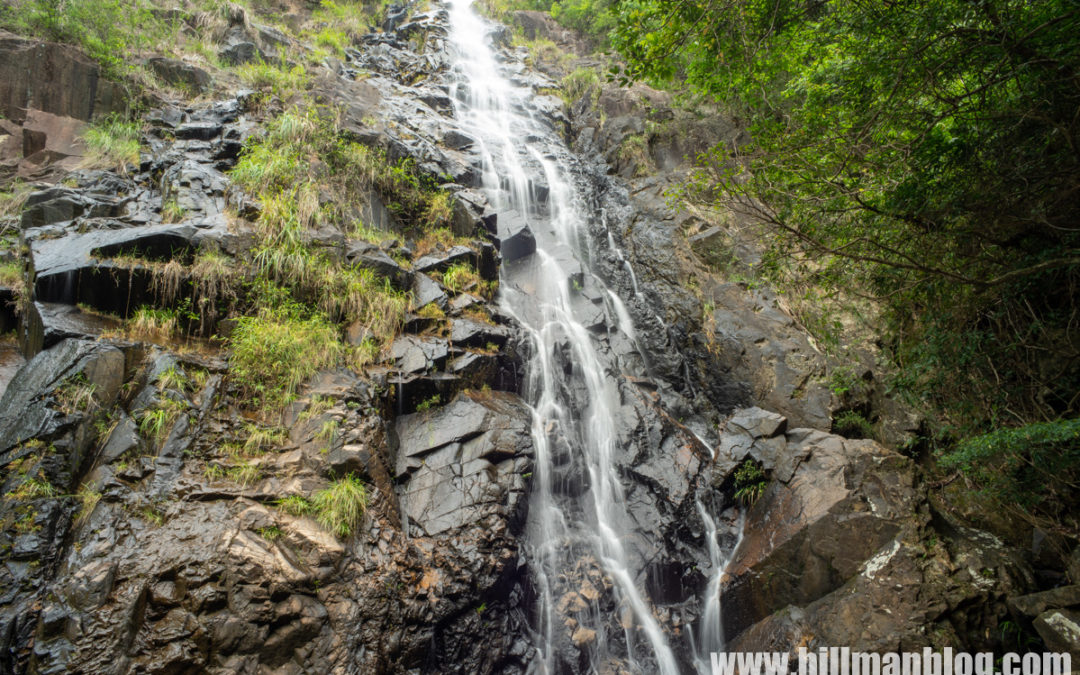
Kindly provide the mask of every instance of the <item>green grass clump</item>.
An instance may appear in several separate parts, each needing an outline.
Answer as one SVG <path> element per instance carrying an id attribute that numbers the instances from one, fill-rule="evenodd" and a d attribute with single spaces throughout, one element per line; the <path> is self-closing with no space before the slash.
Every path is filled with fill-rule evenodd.
<path id="1" fill-rule="evenodd" d="M 335 327 L 319 316 L 301 318 L 296 311 L 278 311 L 264 310 L 257 315 L 240 318 L 230 339 L 231 352 L 231 380 L 254 405 L 278 407 L 293 399 L 301 384 L 317 372 L 340 363 L 344 350 Z"/>
<path id="2" fill-rule="evenodd" d="M 353 533 L 355 527 L 359 525 L 365 512 L 368 498 L 366 488 L 358 478 L 351 474 L 344 478 L 334 481 L 326 488 L 315 493 L 312 498 L 313 511 L 316 519 L 323 527 L 340 537 L 346 537 Z"/>
<path id="3" fill-rule="evenodd" d="M 87 154 L 83 164 L 85 168 L 114 169 L 123 172 L 139 163 L 140 143 L 140 127 L 138 122 L 124 120 L 114 115 L 101 122 L 91 126 L 83 133 L 83 140 L 87 148 Z"/>
<path id="4" fill-rule="evenodd" d="M 849 410 L 838 413 L 833 419 L 832 432 L 848 438 L 855 439 L 862 439 L 873 438 L 873 424 L 857 411 Z"/>
<path id="5" fill-rule="evenodd" d="M 284 99 L 289 97 L 307 88 L 310 81 L 310 77 L 302 65 L 296 65 L 290 68 L 283 63 L 278 64 L 259 61 L 243 64 L 237 68 L 237 73 L 244 84 L 254 89 L 270 93 Z"/>
<path id="6" fill-rule="evenodd" d="M 577 69 L 562 79 L 561 96 L 568 106 L 572 105 L 584 96 L 589 96 L 589 108 L 596 107 L 601 91 L 601 77 L 595 68 L 583 67 Z"/>
<path id="7" fill-rule="evenodd" d="M 449 289 L 455 292 L 461 292 L 475 284 L 479 284 L 481 280 L 478 274 L 473 266 L 466 263 L 455 263 L 444 272 L 442 280 L 444 285 Z"/>
<path id="8" fill-rule="evenodd" d="M 310 500 L 302 496 L 296 495 L 291 495 L 277 501 L 276 506 L 283 511 L 295 516 L 303 516 L 312 513 L 314 507 Z"/>

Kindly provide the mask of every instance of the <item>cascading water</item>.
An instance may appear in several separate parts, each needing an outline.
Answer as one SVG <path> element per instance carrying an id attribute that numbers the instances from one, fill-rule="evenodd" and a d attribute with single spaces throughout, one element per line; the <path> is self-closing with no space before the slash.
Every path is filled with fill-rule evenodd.
<path id="1" fill-rule="evenodd" d="M 576 297 L 583 284 L 601 289 L 622 331 L 633 341 L 634 331 L 623 303 L 588 272 L 590 246 L 585 233 L 589 218 L 572 175 L 573 161 L 555 130 L 529 112 L 530 89 L 515 86 L 501 72 L 486 38 L 490 27 L 471 9 L 471 0 L 450 1 L 450 42 L 457 53 L 457 81 L 451 93 L 462 130 L 476 140 L 483 163 L 482 185 L 495 211 L 515 211 L 527 220 L 538 244 L 536 253 L 503 273 L 502 304 L 523 326 L 532 343 L 526 395 L 534 409 L 533 432 L 536 456 L 527 538 L 528 555 L 538 598 L 536 673 L 555 673 L 561 641 L 568 639 L 589 653 L 590 668 L 595 671 L 603 664 L 620 664 L 638 672 L 679 673 L 676 658 L 639 581 L 644 563 L 627 552 L 623 541 L 630 536 L 624 490 L 614 463 L 618 433 L 615 420 L 620 397 L 615 378 L 619 365 L 598 349 L 596 339 L 577 316 Z"/>

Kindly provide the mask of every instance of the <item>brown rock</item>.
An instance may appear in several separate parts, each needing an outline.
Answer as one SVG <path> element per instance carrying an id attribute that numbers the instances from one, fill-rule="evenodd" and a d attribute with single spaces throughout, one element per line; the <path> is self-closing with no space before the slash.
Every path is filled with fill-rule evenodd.
<path id="1" fill-rule="evenodd" d="M 87 121 L 96 115 L 106 114 L 122 107 L 121 86 L 102 79 L 99 66 L 74 47 L 23 38 L 0 30 L 0 110 L 6 118 L 20 123 L 25 119 L 27 110 L 32 108 L 56 115 Z"/>
<path id="2" fill-rule="evenodd" d="M 62 168 L 73 169 L 78 165 L 86 149 L 81 137 L 86 128 L 86 122 L 70 117 L 63 117 L 35 109 L 31 109 L 26 112 L 26 118 L 22 127 L 23 145 L 22 149 L 24 170 L 32 168 L 41 168 L 51 165 L 58 165 Z"/>

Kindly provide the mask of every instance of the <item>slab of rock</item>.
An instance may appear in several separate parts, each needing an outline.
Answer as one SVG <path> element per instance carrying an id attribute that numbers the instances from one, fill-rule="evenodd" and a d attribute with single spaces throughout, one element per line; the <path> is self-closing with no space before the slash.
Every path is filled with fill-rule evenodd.
<path id="1" fill-rule="evenodd" d="M 401 490 L 401 505 L 410 522 L 430 535 L 475 524 L 492 515 L 512 517 L 524 495 L 525 482 L 521 474 L 530 470 L 532 452 L 531 415 L 527 406 L 515 395 L 501 392 L 488 392 L 475 395 L 460 395 L 444 407 L 397 418 L 395 423 L 396 449 L 395 467 L 399 477 L 408 476 Z"/>
<path id="2" fill-rule="evenodd" d="M 147 66 L 159 77 L 168 84 L 182 88 L 195 93 L 200 93 L 209 89 L 213 83 L 209 72 L 176 59 L 161 57 L 153 57 L 147 60 Z"/>
<path id="3" fill-rule="evenodd" d="M 0 30 L 0 112 L 3 117 L 21 124 L 30 110 L 36 110 L 62 117 L 85 121 L 120 109 L 123 104 L 121 87 L 102 78 L 99 66 L 75 47 L 24 38 Z"/>
<path id="4" fill-rule="evenodd" d="M 467 246 L 459 246 L 453 247 L 445 253 L 432 254 L 422 257 L 414 263 L 414 269 L 418 272 L 424 273 L 435 272 L 442 272 L 457 263 L 476 263 L 477 253 Z"/>
<path id="5" fill-rule="evenodd" d="M 404 336 L 395 340 L 391 347 L 391 355 L 395 359 L 398 369 L 404 373 L 422 373 L 441 368 L 445 361 L 448 354 L 448 347 L 445 340 L 433 338 L 421 338 L 414 336 Z"/>
<path id="6" fill-rule="evenodd" d="M 1045 612 L 1039 615 L 1033 623 L 1034 627 L 1043 641 L 1047 651 L 1060 653 L 1065 652 L 1070 654 L 1073 659 L 1080 659 L 1080 611 L 1059 609 Z"/>
<path id="7" fill-rule="evenodd" d="M 441 308 L 445 309 L 448 301 L 448 297 L 442 286 L 425 274 L 419 273 L 413 273 L 411 288 L 413 295 L 413 301 L 416 308 L 420 308 L 430 303 L 434 303 Z"/>
<path id="8" fill-rule="evenodd" d="M 504 211 L 496 215 L 496 239 L 500 253 L 505 261 L 511 262 L 531 254 L 536 251 L 536 240 L 527 222 L 515 211 Z"/>

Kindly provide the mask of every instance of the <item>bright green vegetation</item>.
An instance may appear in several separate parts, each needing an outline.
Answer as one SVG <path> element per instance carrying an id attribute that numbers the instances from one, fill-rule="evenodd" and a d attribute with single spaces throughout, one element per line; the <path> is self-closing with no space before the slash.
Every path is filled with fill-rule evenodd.
<path id="1" fill-rule="evenodd" d="M 751 458 L 747 458 L 735 471 L 735 487 L 734 498 L 747 505 L 753 504 L 762 494 L 768 482 L 764 472 L 758 464 Z"/>
<path id="2" fill-rule="evenodd" d="M 185 403 L 171 398 L 162 398 L 153 405 L 140 412 L 137 416 L 139 430 L 141 434 L 157 443 L 162 442 L 167 436 L 176 420 L 186 411 L 187 407 Z"/>
<path id="3" fill-rule="evenodd" d="M 137 0 L 22 0 L 0 5 L 0 26 L 15 33 L 77 45 L 84 49 L 90 57 L 101 64 L 109 76 L 117 76 L 129 67 L 126 57 L 131 51 L 147 46 L 154 39 L 168 32 L 172 27 L 152 14 L 148 4 Z"/>
<path id="4" fill-rule="evenodd" d="M 1067 428 L 1080 412 L 1080 346 L 1075 333 L 1080 242 L 1075 216 L 1080 206 L 1079 118 L 1080 10 L 1068 0 L 988 0 L 975 4 L 954 0 L 919 3 L 781 2 L 777 0 L 733 0 L 717 5 L 656 0 L 627 0 L 607 8 L 618 20 L 610 42 L 627 61 L 615 77 L 688 90 L 746 126 L 750 140 L 740 146 L 721 144 L 700 156 L 700 169 L 680 196 L 758 222 L 768 247 L 758 275 L 784 289 L 815 288 L 873 310 L 867 313 L 895 370 L 891 389 L 936 418 L 933 444 L 968 455 L 986 439 L 1055 425 Z M 1029 510 L 1066 499 L 1053 483 L 1030 481 L 1002 458 L 991 475 L 980 473 L 976 463 L 952 463 L 1003 503 Z M 1039 448 L 1053 448 L 1057 473 L 1072 468 L 1076 453 L 1042 442 L 1008 456 L 1039 465 Z M 805 322 L 825 347 L 836 344 L 836 316 Z M 999 479 L 1031 487 L 1032 499 L 1009 503 Z"/>
<path id="5" fill-rule="evenodd" d="M 860 439 L 861 438 L 873 438 L 873 426 L 871 422 L 864 417 L 860 412 L 849 410 L 836 414 L 833 419 L 832 432 L 848 438 Z"/>
<path id="6" fill-rule="evenodd" d="M 1002 429 L 962 441 L 955 449 L 940 458 L 939 463 L 945 470 L 959 470 L 974 480 L 991 499 L 1012 509 L 1018 508 L 1024 514 L 1034 515 L 1042 523 L 1053 523 L 1056 529 L 1064 528 L 1068 532 L 1080 531 L 1080 495 L 1075 488 L 1080 478 L 1080 418 L 1060 421 L 1036 423 L 1017 428 Z"/>
<path id="7" fill-rule="evenodd" d="M 37 478 L 31 477 L 23 481 L 16 490 L 8 493 L 7 497 L 19 500 L 28 500 L 46 498 L 52 498 L 59 495 L 59 491 L 44 478 Z"/>
<path id="8" fill-rule="evenodd" d="M 138 122 L 124 120 L 114 115 L 103 121 L 90 126 L 82 136 L 88 150 L 85 162 L 87 167 L 106 169 L 116 169 L 124 173 L 128 168 L 138 164 L 140 145 L 140 126 Z"/>
<path id="9" fill-rule="evenodd" d="M 303 65 L 296 65 L 290 68 L 283 63 L 257 61 L 241 65 L 236 70 L 242 82 L 247 86 L 258 90 L 265 91 L 281 98 L 287 98 L 292 94 L 306 88 L 310 79 Z"/>
<path id="10" fill-rule="evenodd" d="M 239 318 L 230 341 L 232 352 L 230 367 L 232 380 L 241 389 L 241 396 L 251 401 L 253 405 L 277 407 L 293 399 L 300 385 L 308 378 L 320 370 L 335 366 L 341 362 L 344 349 L 335 327 L 319 316 L 304 316 L 296 305 L 285 307 L 276 311 L 264 309 L 258 315 Z"/>
<path id="11" fill-rule="evenodd" d="M 94 510 L 100 501 L 102 495 L 101 492 L 95 490 L 88 484 L 84 484 L 79 490 L 76 495 L 80 505 L 79 511 L 75 521 L 76 525 L 80 525 L 88 521 Z"/>
<path id="12" fill-rule="evenodd" d="M 441 404 L 441 395 L 435 394 L 417 405 L 416 412 L 425 412 Z"/>
<path id="13" fill-rule="evenodd" d="M 334 481 L 326 488 L 315 493 L 310 501 L 313 515 L 322 526 L 339 537 L 348 537 L 361 522 L 366 509 L 368 496 L 365 486 L 360 479 L 351 474 L 344 478 Z"/>
<path id="14" fill-rule="evenodd" d="M 276 506 L 283 511 L 295 516 L 302 516 L 310 514 L 313 510 L 313 506 L 311 502 L 303 496 L 295 495 L 291 495 L 276 502 Z"/>

